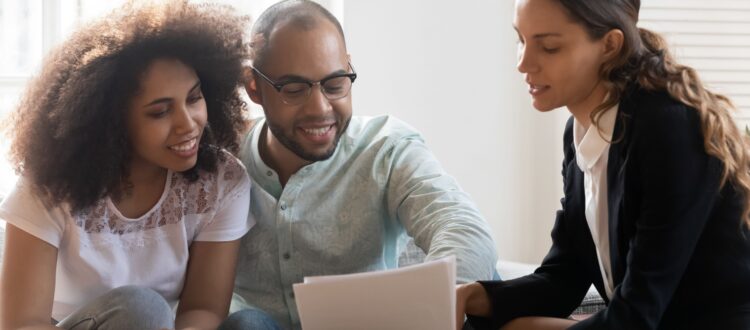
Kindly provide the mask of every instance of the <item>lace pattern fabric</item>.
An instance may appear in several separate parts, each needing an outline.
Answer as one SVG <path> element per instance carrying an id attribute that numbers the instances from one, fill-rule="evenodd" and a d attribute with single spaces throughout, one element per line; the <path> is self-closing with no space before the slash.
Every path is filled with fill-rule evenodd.
<path id="1" fill-rule="evenodd" d="M 215 207 L 222 197 L 230 197 L 221 195 L 229 191 L 235 190 L 233 185 L 228 187 L 226 183 L 239 182 L 235 180 L 245 171 L 239 163 L 231 161 L 223 163 L 222 169 L 217 173 L 202 172 L 198 179 L 194 183 L 188 180 L 179 173 L 170 172 L 165 187 L 165 191 L 157 204 L 149 211 L 138 219 L 127 219 L 120 215 L 114 208 L 113 204 L 106 198 L 99 201 L 94 205 L 86 209 L 71 213 L 71 217 L 75 220 L 75 224 L 87 233 L 107 233 L 119 235 L 144 231 L 183 221 L 186 215 L 198 215 L 214 212 Z M 225 184 L 217 184 L 217 179 L 223 180 Z M 219 191 L 219 187 L 225 187 L 224 191 Z"/>

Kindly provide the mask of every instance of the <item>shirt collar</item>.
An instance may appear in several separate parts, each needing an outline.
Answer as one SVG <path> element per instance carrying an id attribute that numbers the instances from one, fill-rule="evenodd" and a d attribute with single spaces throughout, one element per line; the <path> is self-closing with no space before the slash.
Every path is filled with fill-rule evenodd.
<path id="1" fill-rule="evenodd" d="M 247 167 L 249 171 L 254 172 L 254 175 L 251 175 L 262 188 L 278 199 L 283 189 L 279 181 L 278 174 L 263 161 L 260 155 L 259 146 L 261 135 L 264 130 L 265 123 L 265 118 L 259 118 L 252 131 L 248 148 L 250 151 L 251 159 L 250 159 L 252 166 Z"/>
<path id="2" fill-rule="evenodd" d="M 250 148 L 252 155 L 252 160 L 255 166 L 260 170 L 264 172 L 272 169 L 265 164 L 262 159 L 259 152 L 259 148 L 260 136 L 263 130 L 265 123 L 265 118 L 259 118 L 252 132 L 252 137 L 250 143 Z"/>
<path id="3" fill-rule="evenodd" d="M 574 119 L 574 144 L 576 151 L 576 155 L 578 166 L 582 169 L 591 169 L 597 162 L 603 153 L 607 151 L 612 139 L 616 119 L 619 108 L 619 103 L 601 113 L 597 127 L 592 122 L 587 131 L 579 121 Z"/>

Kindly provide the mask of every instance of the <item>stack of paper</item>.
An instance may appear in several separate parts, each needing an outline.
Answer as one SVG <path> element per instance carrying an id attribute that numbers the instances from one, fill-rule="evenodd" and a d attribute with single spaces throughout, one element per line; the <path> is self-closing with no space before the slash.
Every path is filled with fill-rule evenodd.
<path id="1" fill-rule="evenodd" d="M 331 329 L 395 329 L 426 330 L 455 329 L 455 260 L 453 256 L 417 265 L 391 270 L 344 275 L 305 277 L 304 283 L 293 285 L 302 327 L 306 330 Z"/>

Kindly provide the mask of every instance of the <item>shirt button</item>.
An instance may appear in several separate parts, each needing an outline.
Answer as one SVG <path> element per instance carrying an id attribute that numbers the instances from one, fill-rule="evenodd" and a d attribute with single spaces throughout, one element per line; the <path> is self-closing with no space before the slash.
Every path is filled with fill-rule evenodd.
<path id="1" fill-rule="evenodd" d="M 290 259 L 290 253 L 287 252 L 283 254 L 283 258 L 286 260 Z"/>
<path id="2" fill-rule="evenodd" d="M 269 170 L 266 174 L 268 175 L 266 176 L 272 176 L 273 174 L 273 172 Z"/>
<path id="3" fill-rule="evenodd" d="M 287 207 L 285 203 L 281 203 L 280 208 L 282 210 L 286 210 Z"/>

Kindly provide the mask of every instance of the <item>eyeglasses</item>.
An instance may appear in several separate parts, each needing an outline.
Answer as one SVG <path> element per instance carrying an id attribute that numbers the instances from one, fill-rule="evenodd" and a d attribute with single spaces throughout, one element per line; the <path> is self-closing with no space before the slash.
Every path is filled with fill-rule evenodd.
<path id="1" fill-rule="evenodd" d="M 323 94 L 327 99 L 332 101 L 346 97 L 349 93 L 353 83 L 358 76 L 350 62 L 348 63 L 351 73 L 333 75 L 318 81 L 314 82 L 301 79 L 297 79 L 281 82 L 276 82 L 272 80 L 253 66 L 252 70 L 265 80 L 279 92 L 281 96 L 282 102 L 288 105 L 299 105 L 305 102 L 311 94 L 313 85 L 319 85 Z"/>

